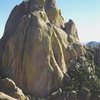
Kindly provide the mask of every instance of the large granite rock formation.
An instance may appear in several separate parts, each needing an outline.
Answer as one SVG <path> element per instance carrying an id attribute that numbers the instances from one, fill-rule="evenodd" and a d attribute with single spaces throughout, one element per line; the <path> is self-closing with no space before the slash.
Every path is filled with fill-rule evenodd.
<path id="1" fill-rule="evenodd" d="M 84 55 L 84 51 L 83 47 L 80 43 L 78 38 L 76 29 L 75 24 L 70 20 L 64 27 L 64 21 L 59 10 L 58 9 L 55 4 L 55 0 L 30 0 L 26 2 L 23 2 L 19 5 L 15 6 L 10 15 L 6 24 L 4 34 L 1 40 L 0 41 L 0 53 L 1 51 L 0 58 L 0 67 L 1 75 L 4 77 L 8 77 L 14 80 L 15 83 L 26 93 L 28 93 L 35 96 L 39 96 L 41 97 L 49 95 L 51 92 L 57 89 L 63 85 L 63 81 L 66 75 L 66 78 L 68 78 L 66 74 L 68 63 L 72 60 Z"/>

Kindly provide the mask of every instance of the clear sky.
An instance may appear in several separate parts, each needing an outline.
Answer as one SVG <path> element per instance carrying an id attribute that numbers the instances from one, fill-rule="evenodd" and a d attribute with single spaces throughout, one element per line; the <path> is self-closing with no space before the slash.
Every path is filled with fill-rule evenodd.
<path id="1" fill-rule="evenodd" d="M 78 30 L 78 34 L 81 42 L 95 41 L 100 41 L 100 0 L 55 0 L 57 1 L 57 5 L 59 9 L 60 7 L 63 16 L 66 22 L 67 21 L 70 19 L 72 19 L 75 23 Z M 12 9 L 15 5 L 20 3 L 21 2 L 23 1 L 21 0 L 0 0 L 0 38 L 2 35 L 4 30 L 5 24 L 10 13 Z"/>

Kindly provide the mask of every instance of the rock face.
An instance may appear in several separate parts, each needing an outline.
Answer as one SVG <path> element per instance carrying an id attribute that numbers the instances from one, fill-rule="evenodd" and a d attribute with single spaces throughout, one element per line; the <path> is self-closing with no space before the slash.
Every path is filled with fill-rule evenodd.
<path id="1" fill-rule="evenodd" d="M 69 61 L 78 57 L 84 55 L 84 51 L 83 47 L 79 42 L 76 29 L 75 26 L 72 21 L 69 21 L 65 27 L 63 25 L 64 21 L 59 11 L 56 7 L 55 2 L 55 0 L 40 0 L 30 0 L 26 2 L 23 2 L 19 5 L 14 8 L 11 13 L 6 24 L 4 35 L 1 40 L 0 43 L 0 48 L 1 46 L 0 53 L 1 51 L 0 58 L 0 69 L 3 77 L 8 77 L 14 80 L 15 83 L 26 93 L 28 93 L 34 96 L 38 96 L 43 97 L 48 95 L 53 91 L 57 89 L 63 85 L 64 76 L 67 71 L 67 66 Z M 72 39 L 69 39 L 69 35 L 70 37 Z"/>
<path id="2" fill-rule="evenodd" d="M 76 27 L 74 22 L 71 20 L 70 20 L 66 23 L 65 24 L 65 28 L 64 29 L 65 31 L 68 35 L 68 41 L 72 43 L 73 42 L 79 42 L 79 40 Z"/>
<path id="3" fill-rule="evenodd" d="M 55 25 L 60 27 L 64 27 L 64 20 L 62 16 L 61 17 L 61 12 L 56 6 L 56 0 L 46 0 L 45 6 L 45 10 L 47 15 L 50 22 L 51 23 Z"/>

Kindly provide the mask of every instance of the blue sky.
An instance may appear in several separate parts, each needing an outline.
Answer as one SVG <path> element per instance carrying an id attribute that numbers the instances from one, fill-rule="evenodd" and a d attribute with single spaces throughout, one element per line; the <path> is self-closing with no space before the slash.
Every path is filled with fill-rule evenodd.
<path id="1" fill-rule="evenodd" d="M 66 22 L 67 21 L 70 19 L 72 19 L 75 23 L 78 30 L 78 34 L 81 42 L 85 42 L 94 40 L 95 41 L 100 41 L 100 0 L 55 0 L 57 1 L 57 5 L 59 9 L 60 7 L 63 16 Z M 11 11 L 15 5 L 20 3 L 21 2 L 23 1 L 21 0 L 0 0 L 0 38 L 2 35 L 4 30 L 5 24 L 9 15 Z"/>

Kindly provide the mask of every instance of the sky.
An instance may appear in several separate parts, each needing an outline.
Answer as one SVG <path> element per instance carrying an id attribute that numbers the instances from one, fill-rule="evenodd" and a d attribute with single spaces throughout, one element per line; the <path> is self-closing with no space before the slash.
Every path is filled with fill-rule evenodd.
<path id="1" fill-rule="evenodd" d="M 98 41 L 100 41 L 100 0 L 56 0 L 57 2 L 57 6 L 60 10 L 61 8 L 62 15 L 64 18 L 66 23 L 69 19 L 71 19 L 75 22 L 77 30 L 78 30 L 78 35 L 81 42 Z M 2 37 L 4 30 L 5 24 L 8 18 L 11 11 L 15 5 L 20 3 L 23 1 L 21 0 L 0 0 L 0 37 Z"/>

